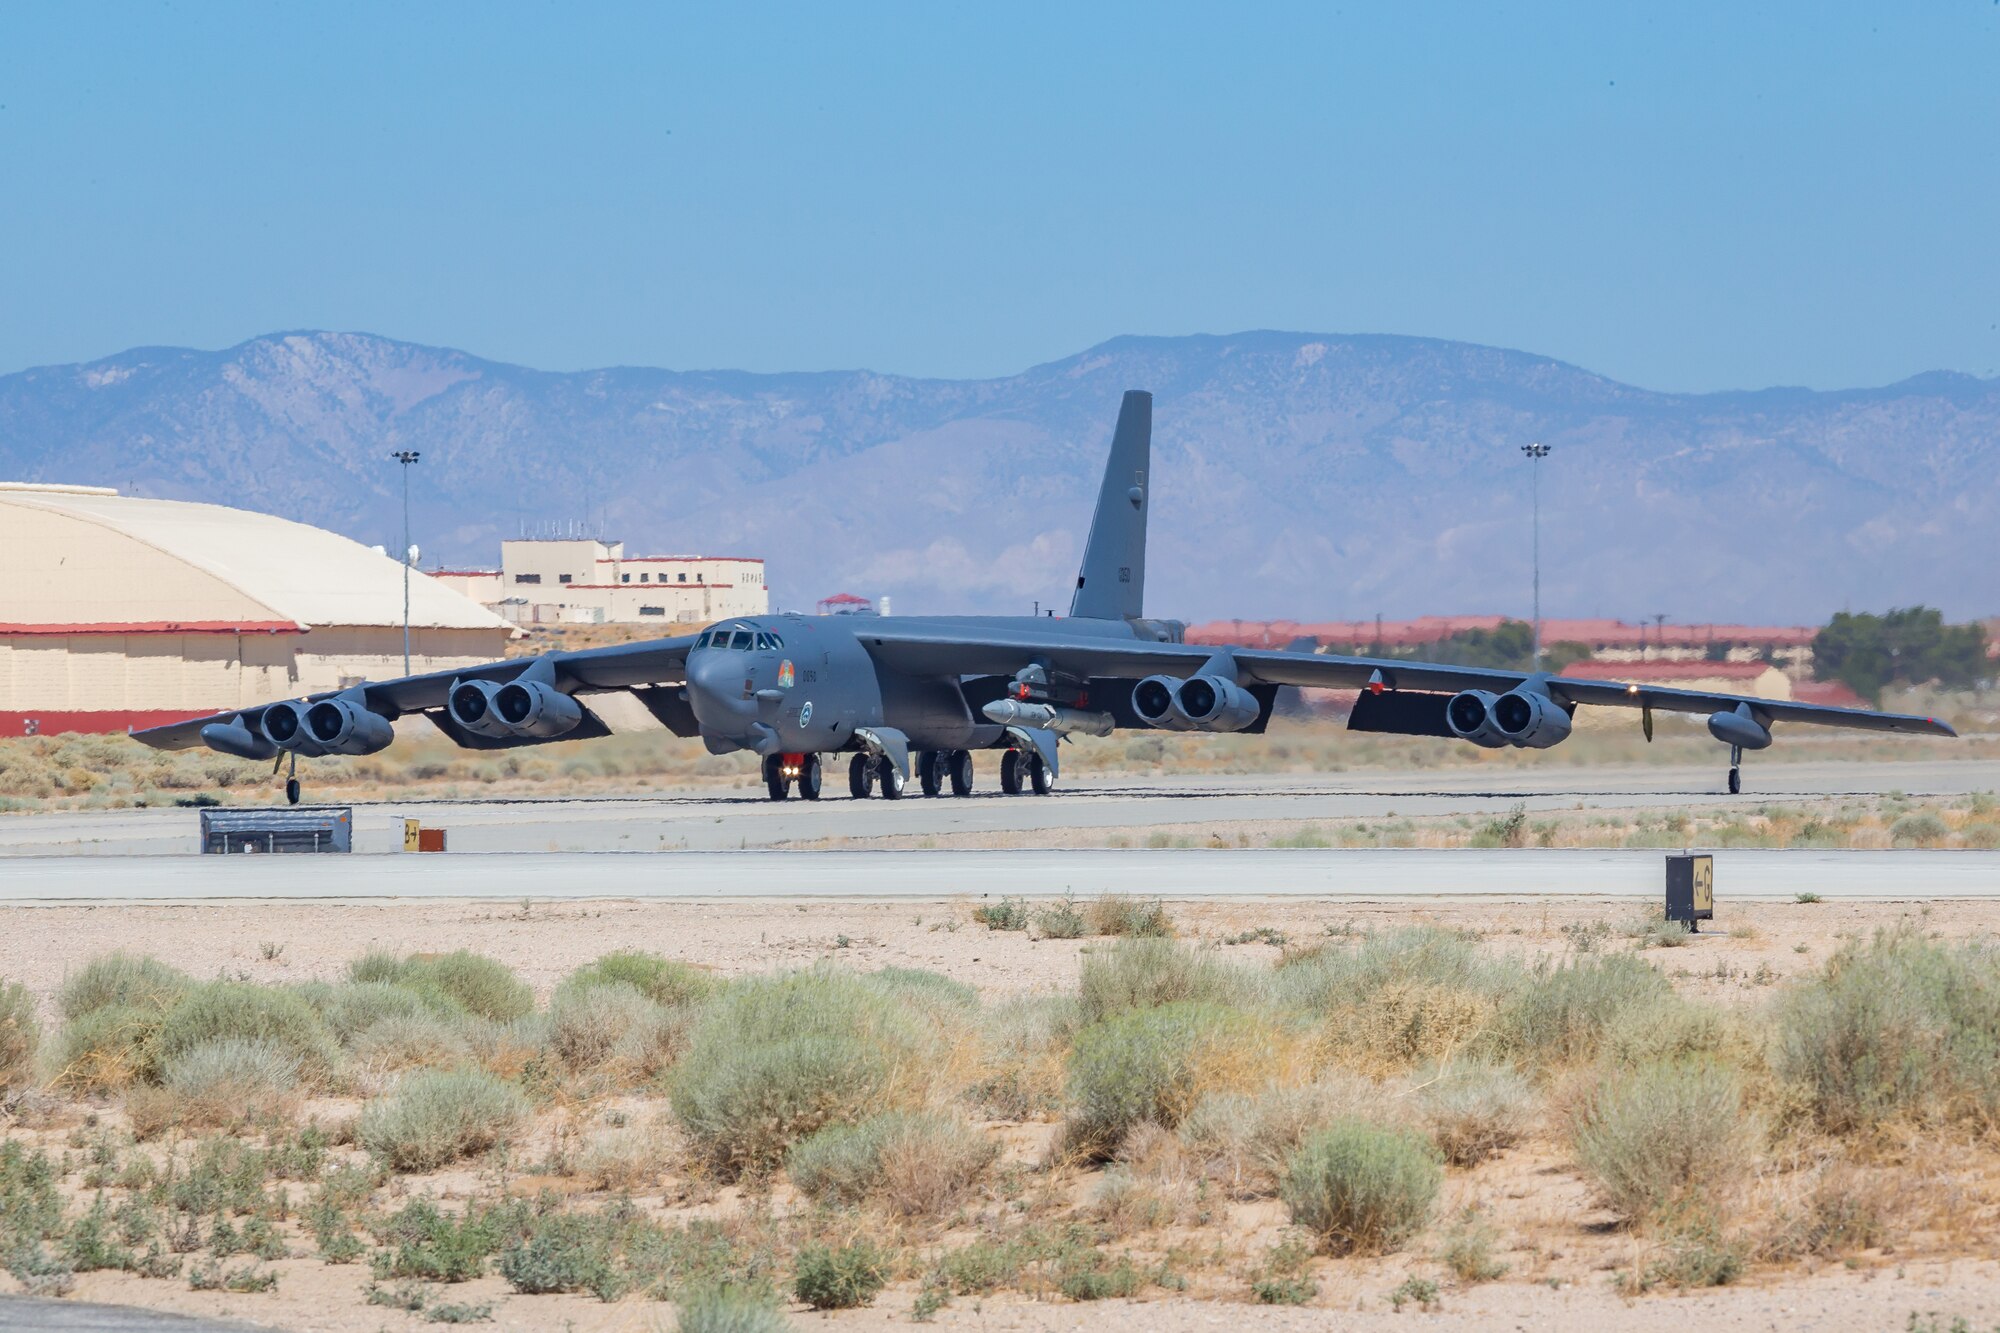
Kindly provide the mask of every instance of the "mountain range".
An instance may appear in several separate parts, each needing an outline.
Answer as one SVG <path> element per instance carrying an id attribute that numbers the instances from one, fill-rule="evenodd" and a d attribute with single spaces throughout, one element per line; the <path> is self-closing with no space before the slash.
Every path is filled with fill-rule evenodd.
<path id="1" fill-rule="evenodd" d="M 1145 387 L 1156 394 L 1148 612 L 1159 616 L 1324 619 L 1530 609 L 1532 440 L 1552 447 L 1539 477 L 1544 614 L 1815 622 L 1833 611 L 1927 602 L 1958 618 L 2000 610 L 2000 563 L 1992 547 L 2000 496 L 2000 381 L 1938 371 L 1881 388 L 1680 394 L 1646 391 L 1528 352 L 1416 337 L 1266 332 L 1121 338 L 1005 378 L 955 381 L 857 371 L 778 373 L 620 368 L 550 373 L 361 333 L 281 332 L 217 352 L 158 347 L 0 376 L 0 480 L 101 484 L 142 495 L 228 503 L 317 524 L 393 550 L 400 542 L 402 492 L 391 450 L 421 450 L 412 481 L 413 529 L 425 563 L 495 565 L 501 538 L 569 530 L 625 540 L 629 554 L 763 555 L 775 604 L 803 609 L 834 591 L 893 596 L 896 613 L 1064 609 L 1121 391 Z"/>

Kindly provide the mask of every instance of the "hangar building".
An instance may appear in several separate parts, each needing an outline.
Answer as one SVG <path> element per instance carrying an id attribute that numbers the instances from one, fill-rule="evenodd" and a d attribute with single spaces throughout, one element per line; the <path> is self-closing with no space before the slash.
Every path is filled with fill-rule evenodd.
<path id="1" fill-rule="evenodd" d="M 0 735 L 121 731 L 402 674 L 402 567 L 391 558 L 337 534 L 275 517 L 216 505 L 126 497 L 104 488 L 0 483 Z M 479 604 L 413 570 L 410 583 L 412 671 L 447 669 L 503 656 L 515 629 Z"/>
<path id="2" fill-rule="evenodd" d="M 682 627 L 731 617 L 761 615 L 770 611 L 763 559 L 701 556 L 626 556 L 622 542 L 575 538 L 503 540 L 501 569 L 441 569 L 432 571 L 433 577 L 518 624 L 579 624 L 671 622 Z"/>

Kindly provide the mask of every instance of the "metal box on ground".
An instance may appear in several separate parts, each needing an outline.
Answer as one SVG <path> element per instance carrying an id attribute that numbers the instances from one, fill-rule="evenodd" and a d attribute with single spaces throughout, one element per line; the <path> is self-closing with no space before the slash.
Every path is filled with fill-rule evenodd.
<path id="1" fill-rule="evenodd" d="M 313 807 L 259 808 L 202 810 L 200 818 L 201 850 L 204 854 L 350 852 L 352 842 L 352 816 L 350 807 Z"/>
<path id="2" fill-rule="evenodd" d="M 404 819 L 403 850 L 415 852 L 442 852 L 446 850 L 446 838 L 444 829 L 423 827 L 419 821 L 414 819 Z"/>
<path id="3" fill-rule="evenodd" d="M 1680 921 L 1692 931 L 1698 931 L 1700 921 L 1713 919 L 1713 856 L 1708 854 L 1680 854 L 1666 857 L 1665 918 L 1670 921 Z"/>

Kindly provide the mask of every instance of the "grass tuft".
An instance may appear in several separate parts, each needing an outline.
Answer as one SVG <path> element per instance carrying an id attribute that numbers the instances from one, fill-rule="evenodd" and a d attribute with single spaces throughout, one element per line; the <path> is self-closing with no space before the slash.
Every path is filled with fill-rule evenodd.
<path id="1" fill-rule="evenodd" d="M 531 1108 L 522 1091 L 481 1070 L 452 1070 L 421 1070 L 408 1074 L 389 1095 L 371 1102 L 364 1110 L 355 1129 L 359 1144 L 397 1171 L 424 1172 L 485 1151 L 513 1137 L 523 1127 Z"/>
<path id="2" fill-rule="evenodd" d="M 1294 1223 L 1312 1232 L 1329 1252 L 1367 1254 L 1391 1251 L 1425 1226 L 1441 1184 L 1442 1170 L 1430 1146 L 1415 1134 L 1350 1119 L 1313 1136 L 1292 1156 L 1280 1184 L 1280 1193 Z"/>

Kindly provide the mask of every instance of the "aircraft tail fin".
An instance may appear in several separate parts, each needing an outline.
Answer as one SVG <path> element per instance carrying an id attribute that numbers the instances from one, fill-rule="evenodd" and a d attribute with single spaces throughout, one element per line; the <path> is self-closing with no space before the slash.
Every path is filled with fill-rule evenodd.
<path id="1" fill-rule="evenodd" d="M 1071 617 L 1107 619 L 1135 619 L 1143 615 L 1152 394 L 1133 389 L 1124 395 L 1070 610 Z"/>

